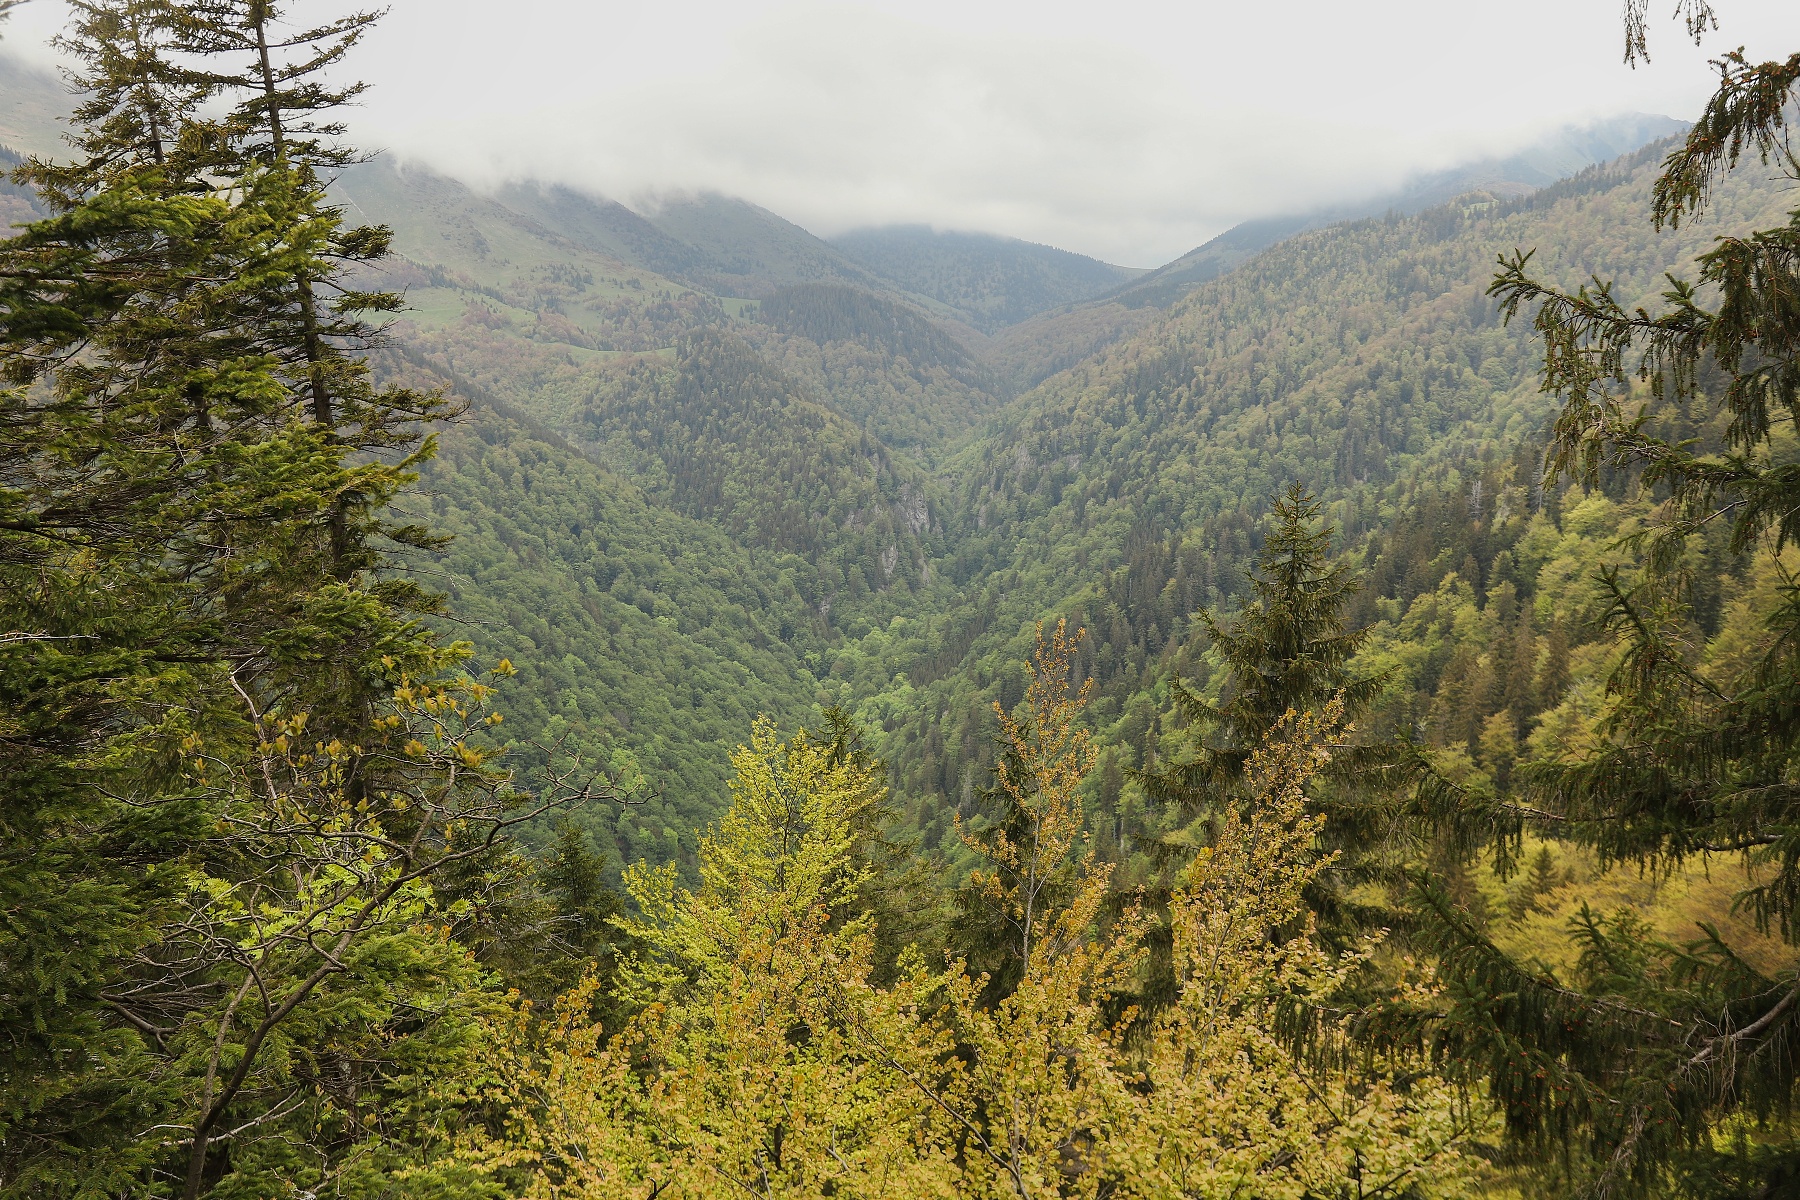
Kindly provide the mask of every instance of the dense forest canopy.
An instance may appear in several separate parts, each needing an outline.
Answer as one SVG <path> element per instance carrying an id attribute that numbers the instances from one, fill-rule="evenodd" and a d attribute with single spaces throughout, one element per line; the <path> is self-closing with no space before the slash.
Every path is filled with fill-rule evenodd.
<path id="1" fill-rule="evenodd" d="M 1437 178 L 1445 196 L 1353 220 L 1277 219 L 1243 226 L 1150 275 L 1014 240 L 898 226 L 822 240 L 747 201 L 702 193 L 648 211 L 530 181 L 482 195 L 419 166 L 365 157 L 349 135 L 360 45 L 380 13 L 324 18 L 262 0 L 81 0 L 61 40 L 71 88 L 20 108 L 69 111 L 61 153 L 5 153 L 0 269 L 0 1196 L 71 1197 L 1348 1197 L 1788 1196 L 1800 1174 L 1793 1110 L 1800 1011 L 1795 422 L 1800 416 L 1791 115 L 1800 62 L 1721 58 L 1716 96 L 1687 131 L 1564 175 Z M 1629 58 L 1654 40 L 1637 3 L 1625 10 Z"/>

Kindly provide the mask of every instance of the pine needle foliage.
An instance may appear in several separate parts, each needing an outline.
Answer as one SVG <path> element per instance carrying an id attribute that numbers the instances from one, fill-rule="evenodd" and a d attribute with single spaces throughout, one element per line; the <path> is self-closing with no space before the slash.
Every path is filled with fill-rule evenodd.
<path id="1" fill-rule="evenodd" d="M 1535 281 L 1525 252 L 1503 257 L 1491 290 L 1509 319 L 1529 305 L 1545 345 L 1544 387 L 1563 400 L 1547 470 L 1596 484 L 1602 471 L 1628 472 L 1659 505 L 1656 521 L 1634 540 L 1640 561 L 1600 573 L 1603 621 L 1618 647 L 1599 744 L 1587 756 L 1533 766 L 1522 781 L 1524 796 L 1557 835 L 1591 846 L 1601 860 L 1656 873 L 1720 858 L 1741 864 L 1747 878 L 1738 905 L 1790 944 L 1800 938 L 1800 837 L 1792 778 L 1800 759 L 1800 602 L 1778 552 L 1800 532 L 1800 476 L 1791 458 L 1800 412 L 1800 212 L 1784 226 L 1720 239 L 1699 258 L 1695 282 L 1670 277 L 1662 309 L 1626 308 L 1603 279 L 1568 293 Z M 1581 913 L 1570 932 L 1583 949 L 1570 978 L 1507 960 L 1433 885 L 1423 885 L 1454 1002 L 1437 1032 L 1444 1055 L 1488 1079 L 1515 1136 L 1536 1146 L 1577 1146 L 1587 1157 L 1574 1176 L 1597 1194 L 1662 1193 L 1676 1185 L 1704 1195 L 1750 1160 L 1730 1150 L 1726 1129 L 1758 1146 L 1755 1171 L 1767 1188 L 1791 1174 L 1800 980 L 1790 968 L 1757 968 L 1713 930 L 1690 947 L 1655 943 L 1630 917 Z M 1749 152 L 1799 178 L 1784 132 L 1800 60 L 1754 64 L 1726 55 L 1717 94 L 1656 182 L 1654 221 L 1671 225 L 1701 212 L 1715 183 Z M 1703 663 L 1694 629 L 1694 547 L 1712 523 L 1729 524 L 1732 553 L 1773 556 L 1784 599 L 1768 618 L 1746 667 L 1722 672 Z M 1645 399 L 1665 397 L 1710 408 L 1725 429 L 1718 453 L 1653 434 Z"/>
<path id="2" fill-rule="evenodd" d="M 389 522 L 384 510 L 432 450 L 418 423 L 443 409 L 436 397 L 374 388 L 361 351 L 379 333 L 361 315 L 389 303 L 351 288 L 345 269 L 385 251 L 382 232 L 347 230 L 307 165 L 223 135 L 201 112 L 225 84 L 194 69 L 193 22 L 215 16 L 205 5 L 97 0 L 76 5 L 66 41 L 84 99 L 69 163 L 29 162 L 19 173 L 52 212 L 0 246 L 0 883 L 0 1191 L 45 1196 L 260 1194 L 301 1188 L 377 1195 L 407 1159 L 425 1065 L 461 1061 L 483 984 L 477 963 L 446 931 L 491 896 L 479 887 L 452 913 L 431 885 L 476 859 L 492 859 L 511 828 L 574 794 L 608 791 L 588 777 L 526 796 L 501 766 L 492 691 L 511 666 L 472 676 L 466 646 L 442 643 L 423 622 L 438 600 L 391 570 L 396 545 L 432 545 L 428 531 Z M 308 316 L 307 293 L 334 298 Z"/>
<path id="3" fill-rule="evenodd" d="M 1360 585 L 1351 566 L 1331 555 L 1332 529 L 1320 521 L 1321 505 L 1301 484 L 1293 484 L 1274 502 L 1270 530 L 1247 578 L 1252 599 L 1230 624 L 1208 609 L 1198 613 L 1202 628 L 1227 672 L 1220 702 L 1215 705 L 1178 676 L 1169 681 L 1177 713 L 1206 732 L 1207 738 L 1191 760 L 1159 766 L 1143 774 L 1151 795 L 1188 806 L 1219 796 L 1243 778 L 1245 762 L 1288 712 L 1315 710 L 1336 695 L 1342 697 L 1343 711 L 1351 718 L 1366 709 L 1383 688 L 1382 678 L 1353 678 L 1348 666 L 1366 636 L 1347 628 L 1346 611 Z"/>
<path id="4" fill-rule="evenodd" d="M 1323 713 L 1329 706 L 1346 728 L 1375 702 L 1388 682 L 1383 674 L 1358 677 L 1350 667 L 1368 634 L 1349 628 L 1348 610 L 1362 583 L 1351 564 L 1332 555 L 1333 529 L 1321 520 L 1321 505 L 1298 483 L 1275 499 L 1269 533 L 1247 578 L 1252 599 L 1229 624 L 1207 609 L 1197 616 L 1225 672 L 1217 705 L 1177 676 L 1169 681 L 1175 710 L 1199 735 L 1192 755 L 1136 773 L 1153 800 L 1174 805 L 1187 819 L 1216 824 L 1228 799 L 1243 803 L 1252 783 L 1246 766 L 1290 712 Z M 1415 801 L 1436 778 L 1413 745 L 1399 741 L 1344 746 L 1310 782 L 1314 808 L 1331 819 L 1323 827 L 1335 863 L 1309 884 L 1308 901 L 1330 938 L 1345 949 L 1364 931 L 1392 927 L 1397 914 L 1357 888 L 1391 882 L 1397 868 L 1396 853 L 1412 851 L 1420 824 Z M 1164 843 L 1161 856 L 1178 860 L 1192 852 L 1191 834 Z"/>

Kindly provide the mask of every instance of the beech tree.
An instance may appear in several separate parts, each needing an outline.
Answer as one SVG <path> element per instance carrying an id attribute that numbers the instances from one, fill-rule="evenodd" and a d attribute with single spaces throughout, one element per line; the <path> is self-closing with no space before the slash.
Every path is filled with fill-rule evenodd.
<path id="1" fill-rule="evenodd" d="M 540 1032 L 522 1010 L 507 1030 L 490 1074 L 506 1108 L 500 1136 L 477 1141 L 464 1153 L 491 1178 L 529 1196 L 713 1195 L 741 1190 L 763 1195 L 949 1196 L 953 1174 L 931 1107 L 874 1047 L 890 1047 L 918 1062 L 916 1014 L 906 1011 L 908 988 L 885 993 L 869 984 L 875 941 L 869 920 L 836 921 L 870 877 L 859 861 L 857 826 L 862 812 L 880 793 L 864 765 L 833 756 L 831 745 L 803 734 L 784 743 L 766 722 L 734 756 L 733 805 L 701 846 L 699 887 L 681 887 L 676 869 L 633 868 L 627 885 L 642 915 L 627 924 L 642 952 L 624 967 L 623 991 L 640 1013 L 617 1035 L 592 1018 L 592 979 L 559 1002 L 548 1028 Z"/>
<path id="2" fill-rule="evenodd" d="M 1464 1194 L 1478 1170 L 1468 1148 L 1486 1127 L 1485 1107 L 1433 1079 L 1417 1053 L 1353 1054 L 1343 1024 L 1318 1027 L 1315 1061 L 1298 1060 L 1273 1032 L 1277 1009 L 1301 997 L 1326 1006 L 1358 962 L 1330 952 L 1315 937 L 1300 894 L 1328 860 L 1314 853 L 1320 818 L 1306 814 L 1302 786 L 1330 757 L 1339 708 L 1284 718 L 1249 764 L 1253 803 L 1229 808 L 1217 845 L 1194 860 L 1174 898 L 1178 995 L 1157 1015 L 1117 1014 L 1111 1001 L 1143 960 L 1142 919 L 1105 920 L 1109 872 L 1086 848 L 1076 793 L 1093 758 L 1068 679 L 1074 639 L 1060 626 L 1042 638 L 1020 714 L 1003 714 L 1009 753 L 996 786 L 1014 796 L 1022 821 L 968 834 L 984 864 L 978 880 L 1010 923 L 1023 967 L 1011 992 L 995 1002 L 961 959 L 936 966 L 914 949 L 890 987 L 871 983 L 869 921 L 833 922 L 866 878 L 854 846 L 856 814 L 868 801 L 868 781 L 805 734 L 783 744 L 766 724 L 738 755 L 732 807 L 702 846 L 699 888 L 682 888 L 673 869 L 634 871 L 630 884 L 644 917 L 628 923 L 647 951 L 631 971 L 640 1015 L 614 1036 L 591 1018 L 585 988 L 564 999 L 546 1028 L 518 1009 L 478 1094 L 502 1100 L 497 1126 L 464 1142 L 459 1158 L 493 1185 L 530 1196 L 593 1197 L 663 1195 L 1100 1197 L 1446 1196 Z M 1072 890 L 1056 899 L 1040 885 L 1072 863 Z M 1409 994 L 1427 1003 L 1437 986 L 1421 972 L 1408 981 Z"/>

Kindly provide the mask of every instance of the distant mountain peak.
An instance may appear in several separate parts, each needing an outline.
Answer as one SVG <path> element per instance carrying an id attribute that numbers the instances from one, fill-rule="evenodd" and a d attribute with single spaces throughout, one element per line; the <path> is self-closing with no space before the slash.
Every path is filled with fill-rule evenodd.
<path id="1" fill-rule="evenodd" d="M 1479 158 L 1454 168 L 1415 175 L 1398 190 L 1355 203 L 1329 206 L 1306 213 L 1253 219 L 1233 227 L 1179 258 L 1115 290 L 1112 297 L 1130 306 L 1165 306 L 1194 287 L 1231 270 L 1272 245 L 1302 231 L 1342 221 L 1394 212 L 1411 215 L 1477 190 L 1506 198 L 1523 195 L 1687 130 L 1688 124 L 1670 117 L 1631 113 L 1556 129 L 1510 155 Z"/>
<path id="2" fill-rule="evenodd" d="M 892 284 L 945 305 L 974 327 L 990 334 L 1043 311 L 1098 296 L 1143 273 L 1068 251 L 1016 238 L 988 233 L 938 230 L 920 223 L 858 229 L 830 240 L 838 250 Z"/>

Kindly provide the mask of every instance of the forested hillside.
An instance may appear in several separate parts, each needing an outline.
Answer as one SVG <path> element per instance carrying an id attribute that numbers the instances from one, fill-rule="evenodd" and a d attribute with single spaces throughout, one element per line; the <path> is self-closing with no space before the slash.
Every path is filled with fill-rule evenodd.
<path id="1" fill-rule="evenodd" d="M 851 231 L 833 239 L 834 246 L 878 275 L 907 290 L 939 300 L 977 328 L 991 334 L 1046 310 L 1090 299 L 1135 278 L 1142 270 L 1122 267 L 1047 246 L 984 235 L 933 230 L 929 228 L 900 226 Z"/>
<path id="2" fill-rule="evenodd" d="M 933 463 L 999 406 L 991 371 L 953 333 L 901 302 L 842 285 L 810 284 L 781 289 L 758 305 L 755 323 L 741 332 L 756 345 L 763 358 L 887 444 L 906 451 L 927 464 Z"/>
<path id="3" fill-rule="evenodd" d="M 1639 231 L 1655 151 L 1519 200 L 1476 194 L 1416 216 L 1373 219 L 1304 232 L 1193 292 L 1099 301 L 1009 327 L 991 341 L 942 317 L 945 295 L 913 296 L 753 208 L 700 198 L 645 216 L 561 189 L 515 186 L 488 200 L 425 170 L 361 167 L 340 185 L 361 214 L 395 223 L 401 258 L 383 277 L 409 291 L 399 333 L 420 367 L 514 410 L 593 465 L 546 465 L 501 485 L 442 487 L 433 503 L 442 524 L 490 531 L 456 549 L 459 608 L 498 614 L 529 530 L 563 524 L 531 514 L 574 486 L 570 471 L 610 470 L 635 485 L 653 509 L 718 531 L 742 576 L 791 599 L 748 605 L 791 666 L 783 684 L 762 664 L 742 710 L 790 713 L 832 699 L 870 722 L 928 845 L 952 845 L 949 816 L 969 803 L 991 753 L 990 701 L 1012 699 L 1024 631 L 1037 616 L 1066 612 L 1091 629 L 1081 665 L 1101 682 L 1094 708 L 1114 772 L 1093 804 L 1117 806 L 1123 777 L 1170 724 L 1161 681 L 1173 669 L 1205 672 L 1188 618 L 1204 604 L 1234 604 L 1269 496 L 1293 479 L 1322 490 L 1349 546 L 1379 558 L 1372 532 L 1485 471 L 1490 497 L 1524 474 L 1494 471 L 1540 434 L 1550 405 L 1535 392 L 1536 352 L 1525 329 L 1502 329 L 1483 290 L 1494 255 L 1515 245 L 1543 245 L 1567 278 L 1604 261 L 1636 288 L 1693 252 L 1704 233 L 1646 242 Z M 689 825 L 717 803 L 716 749 L 736 736 L 711 718 L 680 738 L 643 716 L 665 693 L 661 645 L 613 655 L 607 691 L 532 679 L 520 728 L 532 733 L 574 694 L 581 744 L 603 757 L 627 751 Z M 605 592 L 629 575 L 639 607 L 686 606 L 691 556 L 647 580 L 575 545 L 530 548 L 557 580 L 541 593 Z M 1423 727 L 1436 677 L 1427 671 L 1420 698 L 1387 701 L 1388 726 Z M 1719 228 L 1755 219 L 1774 196 L 1751 188 L 1714 217 Z M 1030 272 L 990 290 L 1025 311 L 1036 304 Z M 510 622 L 484 615 L 478 642 L 512 655 Z M 505 488 L 508 534 L 479 514 Z M 994 248 L 983 242 L 965 268 L 980 275 Z M 932 262 L 962 246 L 932 235 Z M 567 672 L 598 650 L 559 652 Z M 644 851 L 621 836 L 619 862 Z M 588 645 L 577 617 L 562 635 Z"/>
<path id="4" fill-rule="evenodd" d="M 1081 667 L 1099 680 L 1094 712 L 1135 762 L 1161 706 L 1153 692 L 1171 669 L 1198 670 L 1189 617 L 1200 606 L 1234 604 L 1271 495 L 1291 481 L 1316 489 L 1349 548 L 1358 549 L 1432 494 L 1484 479 L 1485 495 L 1468 506 L 1477 521 L 1503 503 L 1516 516 L 1543 500 L 1521 498 L 1532 470 L 1497 470 L 1539 442 L 1554 405 L 1536 389 L 1541 356 L 1528 327 L 1503 325 L 1486 290 L 1497 254 L 1537 246 L 1546 271 L 1571 284 L 1604 264 L 1626 298 L 1650 299 L 1668 272 L 1726 230 L 1753 227 L 1783 211 L 1780 190 L 1741 180 L 1723 192 L 1708 221 L 1653 239 L 1643 234 L 1660 148 L 1514 202 L 1476 196 L 1413 217 L 1360 221 L 1300 235 L 1190 295 L 1149 328 L 1015 400 L 954 463 L 971 529 L 943 569 L 976 593 L 895 648 L 846 654 L 837 670 L 869 717 L 894 733 L 883 745 L 912 790 L 956 797 L 988 744 L 987 701 L 1004 699 L 1028 623 L 1045 612 L 1069 613 L 1094 632 Z"/>
<path id="5" fill-rule="evenodd" d="M 642 488 L 652 504 L 713 526 L 792 587 L 805 615 L 773 621 L 785 644 L 808 629 L 807 661 L 827 697 L 853 707 L 874 729 L 930 845 L 950 844 L 950 814 L 968 803 L 991 752 L 991 701 L 1009 699 L 1031 619 L 1069 613 L 1092 631 L 1080 665 L 1101 683 L 1093 710 L 1119 770 L 1139 765 L 1170 719 L 1160 682 L 1173 670 L 1206 672 L 1188 618 L 1200 606 L 1235 603 L 1269 497 L 1290 480 L 1320 489 L 1347 548 L 1380 557 L 1379 531 L 1439 495 L 1482 477 L 1489 502 L 1530 473 L 1526 463 L 1552 407 L 1535 389 L 1538 353 L 1524 327 L 1503 327 L 1484 289 L 1496 254 L 1534 245 L 1565 280 L 1608 262 L 1625 288 L 1644 292 L 1716 232 L 1765 218 L 1780 203 L 1775 191 L 1738 183 L 1706 227 L 1649 240 L 1640 233 L 1657 149 L 1518 200 L 1475 194 L 1412 217 L 1369 219 L 1301 233 L 1165 309 L 1101 302 L 973 345 L 902 295 L 826 281 L 772 288 L 757 304 L 732 302 L 615 261 L 600 278 L 626 280 L 618 299 L 581 300 L 586 284 L 522 287 L 518 281 L 570 249 L 562 234 L 425 176 L 470 223 L 523 231 L 518 248 L 473 255 L 454 238 L 402 243 L 422 270 L 451 282 L 449 308 L 427 287 L 400 329 L 420 360 L 513 406 Z M 606 736 L 684 789 L 670 751 L 627 729 Z M 1421 697 L 1387 700 L 1388 722 L 1422 731 L 1436 675 L 1427 671 Z M 1006 369 L 1053 373 L 1003 409 Z M 1416 581 L 1385 592 L 1402 605 L 1439 583 Z M 534 192 L 541 213 L 587 209 Z M 980 359 L 1035 344 L 998 370 Z M 581 343 L 653 347 L 655 354 L 591 349 Z M 708 800 L 689 795 L 683 811 L 705 811 Z M 817 261 L 806 247 L 790 273 Z"/>
<path id="6" fill-rule="evenodd" d="M 810 670 L 875 723 L 910 798 L 939 841 L 989 752 L 987 707 L 1019 653 L 1019 632 L 1034 614 L 1073 612 L 1094 630 L 1085 653 L 1105 684 L 1094 714 L 1110 725 L 1121 765 L 1136 762 L 1161 706 L 1151 693 L 1189 643 L 1188 615 L 1200 605 L 1232 601 L 1269 495 L 1290 479 L 1321 488 L 1353 544 L 1401 510 L 1421 467 L 1470 474 L 1480 454 L 1511 456 L 1550 411 L 1531 385 L 1537 359 L 1525 330 L 1502 330 L 1482 290 L 1492 257 L 1513 245 L 1545 245 L 1572 272 L 1602 261 L 1628 266 L 1639 286 L 1700 244 L 1682 237 L 1644 245 L 1637 230 L 1654 153 L 1519 201 L 1476 194 L 1415 217 L 1365 220 L 1302 233 L 1184 298 L 1191 284 L 1015 323 L 992 342 L 942 317 L 943 287 L 888 263 L 884 280 L 775 218 L 715 197 L 676 202 L 647 217 L 563 189 L 515 186 L 488 200 L 420 168 L 360 167 L 339 184 L 359 214 L 394 223 L 402 258 L 383 278 L 407 289 L 410 308 L 398 328 L 420 364 L 511 407 L 638 486 L 653 506 L 707 523 L 792 589 L 802 609 L 771 621 L 785 645 L 808 629 Z M 992 244 L 882 237 L 987 284 L 988 302 L 1035 308 L 1051 265 L 1097 288 L 1109 271 L 1007 249 L 1018 268 L 995 285 Z M 710 803 L 683 781 L 696 760 L 622 728 L 601 740 L 634 751 L 698 813 Z M 1747 221 L 1766 196 L 1716 219 Z M 841 244 L 874 255 L 873 233 Z M 578 579 L 594 568 L 559 562 Z"/>
<path id="7" fill-rule="evenodd" d="M 601 844 L 617 847 L 617 862 L 677 857 L 715 812 L 709 798 L 722 794 L 728 766 L 717 754 L 759 715 L 794 723 L 811 716 L 817 701 L 811 674 L 825 645 L 816 613 L 798 591 L 794 574 L 707 524 L 658 506 L 638 485 L 604 468 L 554 434 L 483 404 L 446 432 L 423 474 L 417 514 L 454 539 L 426 576 L 451 602 L 451 632 L 475 640 L 489 657 L 507 657 L 518 669 L 508 719 L 544 743 L 616 769 L 657 796 L 635 810 L 595 804 L 576 816 Z"/>
<path id="8" fill-rule="evenodd" d="M 1251 221 L 1149 274 L 1013 239 L 895 226 L 824 240 L 745 200 L 708 192 L 630 206 L 534 180 L 483 193 L 419 165 L 363 157 L 339 124 L 361 87 L 340 82 L 379 12 L 299 31 L 261 0 L 97 0 L 74 7 L 65 40 L 78 106 L 44 75 L 0 63 L 19 93 L 0 158 L 0 633 L 0 1198 L 254 1198 L 1177 1197 L 1777 1200 L 1800 1175 L 1793 1040 L 1800 1027 L 1800 737 L 1797 215 L 1780 168 L 1800 64 L 1722 59 L 1719 94 L 1691 131 L 1637 115 L 1424 180 L 1378 216 Z"/>

